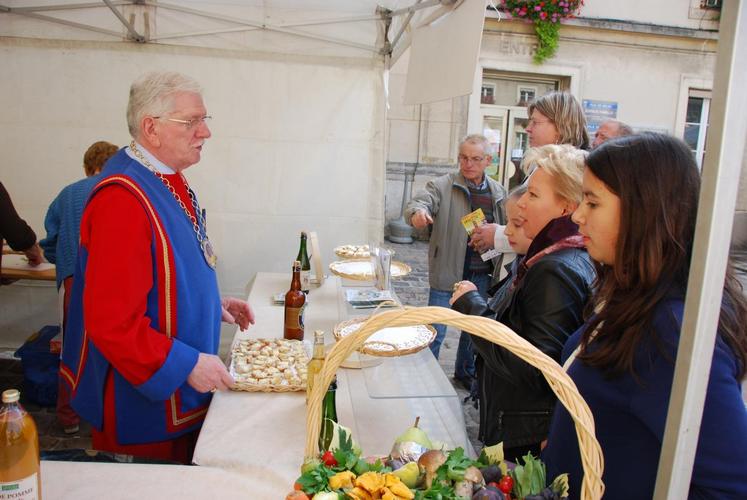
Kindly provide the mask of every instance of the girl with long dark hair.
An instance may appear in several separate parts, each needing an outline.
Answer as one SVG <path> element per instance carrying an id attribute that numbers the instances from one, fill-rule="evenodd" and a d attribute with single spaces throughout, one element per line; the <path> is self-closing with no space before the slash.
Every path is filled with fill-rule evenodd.
<path id="1" fill-rule="evenodd" d="M 699 173 L 688 147 L 680 140 L 662 134 L 645 134 L 612 140 L 589 153 L 583 180 L 584 200 L 573 215 L 591 257 L 599 264 L 596 292 L 589 308 L 593 311 L 584 326 L 567 341 L 562 356 L 563 363 L 593 413 L 597 436 L 604 454 L 605 499 L 652 499 L 669 403 L 693 245 L 700 182 Z M 713 357 L 691 483 L 689 498 L 747 499 L 747 414 L 740 389 L 747 361 L 747 309 L 742 291 L 730 268 L 725 279 L 715 350 L 701 355 Z M 556 407 L 547 446 L 543 453 L 550 478 L 558 472 L 570 471 L 571 497 L 579 497 L 582 472 L 573 423 L 564 408 Z"/>

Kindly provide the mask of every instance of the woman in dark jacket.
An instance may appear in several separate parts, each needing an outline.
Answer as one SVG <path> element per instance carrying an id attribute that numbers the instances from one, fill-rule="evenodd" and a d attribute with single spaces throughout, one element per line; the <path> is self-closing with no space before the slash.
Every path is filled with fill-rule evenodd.
<path id="1" fill-rule="evenodd" d="M 506 298 L 495 314 L 496 320 L 505 324 L 553 359 L 558 361 L 565 341 L 583 322 L 583 309 L 590 296 L 595 273 L 576 225 L 569 219 L 582 197 L 581 182 L 584 156 L 582 152 L 568 145 L 548 145 L 528 151 L 524 160 L 525 170 L 531 170 L 527 190 L 518 203 L 525 235 L 533 241 L 521 262 Z M 514 460 L 530 451 L 537 457 L 540 450 L 540 444 L 547 436 L 551 415 L 556 399 L 540 372 L 504 349 L 473 335 L 474 348 L 482 360 L 479 373 L 481 406 L 480 438 L 486 446 L 503 442 L 506 459 Z M 454 310 L 473 315 L 493 314 L 469 281 L 456 284 L 452 301 Z"/>

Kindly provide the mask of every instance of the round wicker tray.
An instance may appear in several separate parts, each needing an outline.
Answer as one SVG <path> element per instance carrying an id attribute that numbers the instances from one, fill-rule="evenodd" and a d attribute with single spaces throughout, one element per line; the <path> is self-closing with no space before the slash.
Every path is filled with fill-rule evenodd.
<path id="1" fill-rule="evenodd" d="M 436 337 L 436 330 L 430 325 L 414 325 L 402 327 L 391 327 L 380 330 L 371 335 L 358 349 L 359 352 L 373 356 L 386 357 L 394 357 L 407 355 L 415 353 L 429 346 Z M 364 317 L 350 320 L 339 323 L 333 330 L 334 337 L 338 341 L 345 337 L 353 334 L 360 329 L 361 325 L 370 318 Z M 409 336 L 413 338 L 409 345 L 397 344 L 390 341 L 394 337 L 402 337 Z"/>
<path id="2" fill-rule="evenodd" d="M 289 392 L 306 391 L 306 385 L 305 380 L 298 380 L 298 384 L 288 380 L 274 385 L 269 378 L 262 382 L 251 382 L 247 380 L 245 374 L 237 372 L 237 357 L 242 357 L 240 350 L 242 344 L 254 342 L 255 343 L 273 343 L 274 345 L 281 344 L 294 347 L 292 354 L 299 361 L 296 363 L 289 363 L 287 369 L 290 369 L 295 374 L 297 370 L 296 366 L 303 366 L 299 369 L 305 370 L 308 360 L 308 356 L 303 347 L 299 348 L 295 347 L 295 341 L 287 341 L 279 339 L 247 339 L 236 342 L 231 349 L 230 361 L 228 369 L 230 374 L 234 379 L 234 384 L 229 388 L 234 391 L 257 392 Z M 301 376 L 292 378 L 293 381 Z M 277 376 L 282 379 L 286 377 Z M 258 368 L 256 365 L 251 368 Z"/>
<path id="3" fill-rule="evenodd" d="M 370 281 L 375 279 L 373 265 L 369 258 L 356 258 L 354 259 L 347 259 L 330 263 L 329 268 L 332 273 L 343 278 L 361 281 Z M 410 266 L 400 261 L 391 261 L 391 278 L 394 279 L 403 277 L 407 275 L 411 272 Z"/>
<path id="4" fill-rule="evenodd" d="M 326 391 L 341 363 L 355 350 L 361 347 L 367 338 L 383 328 L 435 323 L 445 324 L 481 337 L 507 349 L 515 355 L 540 370 L 555 394 L 574 420 L 584 474 L 580 495 L 583 500 L 600 499 L 605 489 L 601 479 L 604 466 L 600 446 L 595 436 L 594 421 L 588 406 L 579 393 L 574 383 L 556 362 L 516 334 L 507 326 L 488 318 L 466 315 L 441 307 L 423 307 L 392 310 L 372 316 L 355 332 L 342 338 L 332 347 L 318 376 L 320 380 L 314 384 L 308 399 L 306 425 L 305 457 L 314 457 L 318 455 L 318 440 L 320 428 L 322 401 Z"/>

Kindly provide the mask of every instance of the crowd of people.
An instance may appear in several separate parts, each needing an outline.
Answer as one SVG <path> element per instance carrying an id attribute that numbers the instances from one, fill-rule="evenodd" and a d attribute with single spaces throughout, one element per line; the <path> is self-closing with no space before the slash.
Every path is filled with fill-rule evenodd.
<path id="1" fill-rule="evenodd" d="M 612 119 L 602 124 L 591 142 L 580 103 L 568 92 L 551 92 L 529 105 L 529 148 L 521 162 L 527 181 L 506 196 L 489 182 L 480 159 L 490 156 L 486 137 L 470 136 L 469 141 L 483 146 L 476 154 L 460 147 L 460 173 L 434 179 L 411 202 L 405 216 L 415 228 L 432 224 L 429 258 L 431 291 L 429 305 L 442 305 L 441 295 L 451 285 L 450 307 L 462 313 L 490 317 L 504 324 L 563 366 L 590 407 L 604 460 L 605 499 L 649 498 L 653 496 L 677 354 L 694 235 L 700 179 L 698 168 L 686 144 L 664 134 L 636 133 L 627 125 Z M 579 496 L 583 471 L 573 420 L 555 397 L 540 372 L 506 350 L 476 336 L 471 336 L 480 409 L 479 439 L 487 446 L 503 443 L 506 459 L 516 461 L 528 452 L 545 460 L 549 477 L 569 471 L 571 499 Z M 712 364 L 688 498 L 747 498 L 747 413 L 740 388 L 747 369 L 747 304 L 741 288 L 729 268 L 724 284 L 717 339 Z M 467 239 L 459 219 L 481 205 L 475 194 L 481 186 L 503 203 L 493 208 L 492 216 Z M 485 279 L 471 280 L 469 255 L 494 248 L 502 253 Z M 457 357 L 455 378 L 460 379 L 469 363 Z"/>

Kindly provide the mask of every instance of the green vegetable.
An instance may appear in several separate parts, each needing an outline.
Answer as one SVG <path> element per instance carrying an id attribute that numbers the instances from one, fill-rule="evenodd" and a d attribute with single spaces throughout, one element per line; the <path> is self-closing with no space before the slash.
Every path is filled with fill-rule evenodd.
<path id="1" fill-rule="evenodd" d="M 483 448 L 478 459 L 479 463 L 485 466 L 494 465 L 498 465 L 504 461 L 503 443 L 501 442 L 495 445 Z"/>
<path id="2" fill-rule="evenodd" d="M 331 448 L 338 465 L 332 468 L 337 472 L 354 469 L 360 457 L 360 450 L 354 442 L 348 429 L 342 426 L 335 427 Z"/>
<path id="3" fill-rule="evenodd" d="M 518 498 L 523 498 L 527 496 L 539 494 L 545 488 L 546 482 L 546 475 L 545 466 L 539 458 L 534 457 L 529 453 L 523 457 L 524 466 L 517 464 L 516 467 L 510 474 L 514 482 L 513 491 L 513 495 Z"/>
<path id="4" fill-rule="evenodd" d="M 477 463 L 464 455 L 464 450 L 460 447 L 459 447 L 449 453 L 449 454 L 445 463 L 440 466 L 437 472 L 439 480 L 441 477 L 441 472 L 444 468 L 446 478 L 452 481 L 460 481 L 464 480 L 464 475 L 467 468 Z"/>
<path id="5" fill-rule="evenodd" d="M 297 480 L 304 492 L 309 495 L 321 492 L 329 491 L 329 478 L 336 473 L 331 469 L 320 463 L 317 467 L 302 474 Z"/>
<path id="6" fill-rule="evenodd" d="M 346 470 L 353 470 L 358 465 L 360 453 L 360 450 L 356 447 L 348 430 L 341 425 L 335 432 L 336 441 L 333 439 L 337 446 L 332 452 L 338 464 L 331 467 L 326 465 L 320 461 L 307 461 L 304 467 L 304 471 L 297 481 L 301 486 L 302 490 L 307 494 L 314 494 L 329 491 L 329 478 L 338 472 Z"/>
<path id="7" fill-rule="evenodd" d="M 454 489 L 450 484 L 439 482 L 441 481 L 434 481 L 432 487 L 426 491 L 419 490 L 415 491 L 415 500 L 451 500 L 456 498 Z"/>
<path id="8" fill-rule="evenodd" d="M 555 493 L 561 498 L 568 498 L 569 494 L 568 474 L 564 473 L 557 476 L 550 485 L 550 489 Z"/>
<path id="9" fill-rule="evenodd" d="M 330 450 L 341 449 L 348 451 L 352 451 L 359 456 L 361 455 L 361 450 L 359 446 L 352 437 L 352 431 L 348 428 L 337 423 L 329 419 L 325 419 L 332 424 L 333 433 L 329 448 Z"/>

